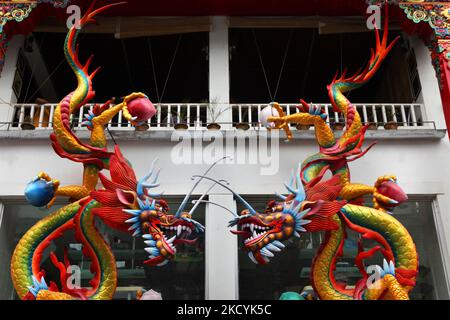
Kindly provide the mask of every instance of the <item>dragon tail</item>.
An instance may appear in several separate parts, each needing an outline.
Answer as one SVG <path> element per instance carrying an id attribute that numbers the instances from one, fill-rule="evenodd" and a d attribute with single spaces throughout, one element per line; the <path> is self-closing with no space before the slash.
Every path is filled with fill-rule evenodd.
<path id="1" fill-rule="evenodd" d="M 87 164 L 95 164 L 101 167 L 102 159 L 107 159 L 111 155 L 103 148 L 97 148 L 81 142 L 71 129 L 70 118 L 71 114 L 90 101 L 96 96 L 92 86 L 92 80 L 100 70 L 100 66 L 92 72 L 88 72 L 93 59 L 93 55 L 91 55 L 84 65 L 81 63 L 79 57 L 79 48 L 77 44 L 77 40 L 82 28 L 88 24 L 95 22 L 95 17 L 102 12 L 121 3 L 110 4 L 94 10 L 96 1 L 92 1 L 87 13 L 81 18 L 79 22 L 72 26 L 65 40 L 64 51 L 66 59 L 77 78 L 77 88 L 63 99 L 58 106 L 54 116 L 54 132 L 51 137 L 53 147 L 55 151 L 59 156 Z"/>
<path id="2" fill-rule="evenodd" d="M 371 57 L 369 62 L 364 69 L 359 69 L 353 76 L 347 76 L 347 70 L 344 70 L 343 74 L 338 78 L 338 74 L 337 72 L 331 84 L 327 87 L 332 104 L 335 112 L 347 113 L 351 103 L 342 94 L 361 87 L 371 80 L 376 73 L 380 68 L 385 59 L 399 39 L 397 36 L 388 46 L 389 25 L 389 21 L 387 9 L 386 10 L 386 17 L 384 23 L 384 32 L 381 39 L 378 28 L 375 28 L 376 45 L 375 49 L 371 48 Z"/>
<path id="3" fill-rule="evenodd" d="M 352 139 L 360 140 L 363 139 L 365 129 L 362 124 L 360 116 L 356 108 L 347 98 L 344 94 L 358 88 L 363 86 L 372 79 L 381 66 L 387 56 L 395 45 L 399 38 L 398 36 L 388 45 L 388 36 L 389 32 L 388 28 L 389 22 L 387 5 L 386 8 L 386 17 L 384 23 L 384 32 L 381 38 L 377 26 L 375 29 L 376 45 L 375 49 L 371 49 L 371 57 L 369 62 L 363 70 L 361 69 L 351 76 L 347 76 L 347 69 L 343 73 L 338 79 L 338 72 L 332 82 L 327 88 L 331 103 L 335 112 L 341 112 L 344 116 L 346 123 L 346 131 L 338 143 L 337 148 L 342 151 L 352 143 L 348 143 Z"/>

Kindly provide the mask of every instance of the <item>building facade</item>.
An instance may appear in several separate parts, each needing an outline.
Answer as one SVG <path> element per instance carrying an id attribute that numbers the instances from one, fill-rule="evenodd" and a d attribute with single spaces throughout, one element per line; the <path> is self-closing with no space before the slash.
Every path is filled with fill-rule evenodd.
<path id="1" fill-rule="evenodd" d="M 206 70 L 200 80 L 170 70 L 180 68 L 171 58 L 158 74 L 149 70 L 142 78 L 159 77 L 160 86 L 146 91 L 158 108 L 158 115 L 148 123 L 148 131 L 138 131 L 122 122 L 121 115 L 108 126 L 111 146 L 117 142 L 139 176 L 146 174 L 154 157 L 160 158 L 162 189 L 169 200 L 171 207 L 175 208 L 192 186 L 191 176 L 204 172 L 213 158 L 230 155 L 233 159 L 216 167 L 214 177 L 228 180 L 233 189 L 258 208 L 284 191 L 283 183 L 289 180 L 291 170 L 318 149 L 313 130 L 294 130 L 294 140 L 286 144 L 281 132 L 272 139 L 261 125 L 257 114 L 275 97 L 289 112 L 294 112 L 296 103 L 290 96 L 309 99 L 308 86 L 320 87 L 326 94 L 325 85 L 316 74 L 323 74 L 331 80 L 336 69 L 340 69 L 339 57 L 333 60 L 334 70 L 325 69 L 327 64 L 314 63 L 314 55 L 325 61 L 330 57 L 324 50 L 308 49 L 312 41 L 299 31 L 290 41 L 300 41 L 306 55 L 313 51 L 313 56 L 303 61 L 295 58 L 296 51 L 283 55 L 284 46 L 276 58 L 263 48 L 267 36 L 266 47 L 273 47 L 278 35 L 288 40 L 291 30 L 312 30 L 318 47 L 322 41 L 338 44 L 344 33 L 347 44 L 364 56 L 369 48 L 363 45 L 358 49 L 357 39 L 366 38 L 369 44 L 373 42 L 373 31 L 367 29 L 365 18 L 351 19 L 343 12 L 334 17 L 307 18 L 308 12 L 294 17 L 268 16 L 243 17 L 246 13 L 195 17 L 149 17 L 141 29 L 127 20 L 108 43 L 125 39 L 160 39 L 164 48 L 164 36 L 175 37 L 168 52 L 179 49 L 172 57 L 189 56 L 189 47 L 178 47 L 176 37 L 183 33 L 186 40 L 192 32 L 202 39 L 196 48 L 205 55 L 197 70 Z M 406 34 L 395 20 L 391 31 L 402 36 L 401 60 L 412 56 L 412 71 L 395 69 L 397 60 L 391 60 L 376 81 L 388 81 L 394 89 L 378 88 L 377 94 L 357 96 L 358 109 L 365 123 L 378 123 L 378 130 L 368 130 L 367 143 L 378 141 L 377 145 L 363 158 L 351 163 L 352 181 L 372 185 L 380 175 L 395 174 L 410 199 L 393 213 L 410 231 L 416 243 L 420 258 L 418 284 L 412 295 L 413 299 L 448 299 L 450 294 L 450 166 L 450 145 L 440 85 L 429 48 L 416 34 Z M 58 65 L 46 52 L 51 47 L 42 37 L 56 41 L 63 36 L 64 26 L 44 21 L 35 26 L 33 43 L 28 35 L 14 35 L 9 42 L 0 79 L 0 268 L 0 299 L 15 299 L 8 272 L 10 257 L 17 241 L 30 226 L 49 212 L 28 206 L 23 195 L 26 183 L 42 170 L 65 185 L 80 184 L 82 166 L 59 158 L 50 147 L 51 118 L 55 105 L 61 97 L 58 81 L 67 81 L 58 75 Z M 198 210 L 198 218 L 206 225 L 206 233 L 195 249 L 186 249 L 172 265 L 156 270 L 142 266 L 142 249 L 131 237 L 112 233 L 102 226 L 116 255 L 119 271 L 118 299 L 130 299 L 139 288 L 160 290 L 164 299 L 277 299 L 282 292 L 307 290 L 309 286 L 309 267 L 322 235 L 303 235 L 267 266 L 255 266 L 239 249 L 240 243 L 227 227 L 232 215 L 220 208 L 206 204 Z M 342 258 L 336 271 L 341 279 L 354 284 L 358 274 L 351 258 L 357 250 L 357 236 L 350 234 Z M 161 97 L 164 91 L 174 99 L 177 87 L 198 81 L 198 87 L 205 88 L 205 97 L 182 101 L 170 101 Z M 67 236 L 59 245 L 68 247 L 72 261 L 80 268 L 82 282 L 89 280 L 88 261 L 84 261 L 75 240 Z M 237 212 L 243 209 L 228 191 L 216 189 L 209 193 L 209 200 Z M 310 78 L 291 88 L 282 75 L 296 77 L 294 60 L 300 65 L 309 65 Z M 99 41 L 109 33 L 111 17 L 106 17 L 97 27 L 101 32 L 90 29 L 86 41 Z M 127 42 L 128 52 L 126 71 L 142 65 L 129 53 L 144 44 Z M 135 86 L 141 90 L 140 77 L 125 81 L 108 78 L 131 92 Z M 79 137 L 87 138 L 87 131 L 79 121 L 87 110 L 81 110 L 79 119 L 71 119 Z M 255 51 L 244 49 L 251 30 L 257 30 Z M 330 122 L 339 122 L 340 116 L 332 112 L 327 100 L 313 102 L 326 106 Z M 330 28 L 345 23 L 351 30 L 337 29 L 333 32 L 319 32 L 317 26 L 326 25 Z M 105 84 L 106 78 L 98 78 L 103 95 L 118 95 L 123 93 L 105 92 L 114 85 Z M 216 122 L 222 126 L 219 131 L 207 131 L 206 124 Z M 174 131 L 176 123 L 188 124 L 188 131 Z M 393 122 L 398 123 L 398 130 L 388 130 L 383 126 Z M 249 131 L 237 130 L 237 123 L 249 125 Z M 254 61 L 255 68 L 245 68 L 247 59 Z M 411 94 L 403 96 L 393 91 L 410 90 Z M 246 89 L 255 101 L 244 98 Z M 201 195 L 206 189 L 201 186 L 195 195 Z M 113 58 L 124 53 L 111 50 Z M 152 64 L 147 55 L 146 66 Z M 74 88 L 66 87 L 67 93 Z"/>

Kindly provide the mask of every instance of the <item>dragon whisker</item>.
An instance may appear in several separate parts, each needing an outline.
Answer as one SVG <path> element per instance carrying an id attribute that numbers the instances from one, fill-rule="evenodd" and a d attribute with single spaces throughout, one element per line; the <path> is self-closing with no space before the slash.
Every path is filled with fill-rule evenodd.
<path id="1" fill-rule="evenodd" d="M 177 211 L 175 215 L 176 217 L 180 217 L 181 214 L 185 208 L 189 199 L 194 191 L 200 183 L 201 182 L 203 178 L 199 178 L 201 179 L 198 179 L 191 189 L 186 195 Z M 220 162 L 225 159 L 230 158 L 231 160 L 231 157 L 227 156 L 225 157 L 223 157 L 215 162 L 208 168 L 204 174 L 205 175 L 206 175 Z"/>
<path id="2" fill-rule="evenodd" d="M 198 206 L 201 202 L 212 190 L 217 184 L 215 183 L 213 184 L 212 184 L 210 188 L 206 191 L 204 193 L 195 203 L 193 202 L 194 203 L 194 207 L 190 210 L 189 215 L 191 215 L 192 216 L 195 211 L 196 210 Z M 225 183 L 228 185 L 230 184 L 225 180 L 220 180 L 220 182 Z"/>
<path id="3" fill-rule="evenodd" d="M 206 179 L 217 183 L 219 185 L 231 192 L 238 200 L 240 200 L 249 211 L 252 215 L 255 215 L 257 213 L 255 209 L 246 201 L 238 194 L 229 187 L 218 181 L 212 178 L 205 176 L 194 176 L 192 177 Z"/>
<path id="4" fill-rule="evenodd" d="M 233 216 L 237 218 L 239 217 L 236 213 L 232 211 L 227 208 L 226 207 L 214 202 L 203 200 L 195 200 L 191 202 L 197 204 L 203 203 L 206 204 L 211 204 L 221 208 L 232 214 Z"/>

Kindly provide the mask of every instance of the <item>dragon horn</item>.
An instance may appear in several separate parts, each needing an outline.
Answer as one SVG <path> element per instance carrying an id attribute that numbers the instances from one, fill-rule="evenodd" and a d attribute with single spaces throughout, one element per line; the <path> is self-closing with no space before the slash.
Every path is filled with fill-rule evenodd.
<path id="1" fill-rule="evenodd" d="M 201 176 L 195 175 L 197 176 L 193 176 L 193 178 L 199 178 L 208 180 L 212 181 L 221 186 L 229 191 L 239 200 L 243 203 L 245 207 L 249 210 L 252 215 L 254 215 L 257 213 L 255 209 L 246 201 L 238 194 L 230 188 L 222 183 L 212 178 L 205 176 Z"/>
<path id="2" fill-rule="evenodd" d="M 87 13 L 82 19 L 82 24 L 84 24 L 88 22 L 92 22 L 94 17 L 103 12 L 107 10 L 112 7 L 120 5 L 127 4 L 127 2 L 121 2 L 109 4 L 101 7 L 95 10 L 94 9 L 97 0 L 93 0 L 91 4 L 88 10 L 87 9 Z"/>
<path id="3" fill-rule="evenodd" d="M 175 215 L 176 217 L 180 217 L 181 214 L 185 208 L 187 204 L 189 199 L 196 188 L 202 180 L 203 179 L 199 179 L 194 185 L 190 191 L 185 197 L 177 211 Z M 221 161 L 228 158 L 232 158 L 228 156 L 224 157 L 223 157 L 212 164 L 207 170 L 204 174 L 205 175 L 206 175 Z"/>
<path id="4" fill-rule="evenodd" d="M 141 179 L 139 181 L 137 185 L 137 192 L 140 196 L 144 194 L 144 189 L 146 189 L 155 188 L 159 186 L 159 185 L 160 184 L 156 183 L 160 173 L 160 169 L 157 173 L 151 183 L 147 183 L 147 180 L 151 178 L 154 172 L 155 165 L 159 158 L 155 158 L 152 163 L 151 169 L 150 170 L 148 174 L 146 175 Z"/>
<path id="5" fill-rule="evenodd" d="M 306 196 L 303 184 L 301 178 L 301 164 L 299 164 L 298 167 L 296 176 L 297 184 L 297 201 L 305 201 L 303 200 L 307 197 Z"/>

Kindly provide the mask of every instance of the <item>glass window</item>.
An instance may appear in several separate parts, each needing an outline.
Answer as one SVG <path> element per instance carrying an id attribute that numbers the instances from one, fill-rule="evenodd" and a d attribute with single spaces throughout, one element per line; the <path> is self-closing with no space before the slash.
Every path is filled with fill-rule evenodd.
<path id="1" fill-rule="evenodd" d="M 291 291 L 299 293 L 312 290 L 310 279 L 310 268 L 314 257 L 323 239 L 324 233 L 309 233 L 301 235 L 301 239 L 291 238 L 288 242 L 286 248 L 275 256 L 269 264 L 264 266 L 256 265 L 250 261 L 245 250 L 239 250 L 239 297 L 244 300 L 257 299 L 271 300 L 278 299 L 283 292 Z M 445 280 L 443 265 L 432 207 L 433 200 L 410 200 L 395 210 L 394 215 L 409 231 L 415 242 L 419 255 L 419 273 L 415 289 L 410 293 L 410 298 L 415 300 L 448 299 L 448 291 Z M 347 240 L 344 246 L 344 254 L 337 264 L 335 276 L 338 281 L 346 282 L 348 286 L 353 286 L 360 278 L 360 274 L 354 262 L 354 258 L 357 253 L 359 234 L 349 231 Z M 264 210 L 268 201 L 273 200 L 273 196 L 252 197 L 244 197 L 258 210 Z M 373 264 L 380 264 L 383 260 L 382 255 L 375 255 L 372 259 L 366 260 L 366 266 Z M 370 241 L 363 241 L 365 247 L 373 246 Z M 245 210 L 238 202 L 238 211 Z M 242 247 L 242 241 L 239 241 L 239 247 Z"/>
<path id="2" fill-rule="evenodd" d="M 101 221 L 97 221 L 98 229 L 110 245 L 116 258 L 116 262 L 119 275 L 118 285 L 114 299 L 136 299 L 136 291 L 141 290 L 154 290 L 161 293 L 164 300 L 180 300 L 187 299 L 200 300 L 205 298 L 205 280 L 204 235 L 200 234 L 196 246 L 178 245 L 175 260 L 163 267 L 148 267 L 143 265 L 143 261 L 147 259 L 148 255 L 144 250 L 145 244 L 140 237 L 134 238 L 129 235 L 113 230 L 105 225 Z M 23 204 L 6 205 L 2 224 L 0 228 L 0 268 L 9 271 L 0 273 L 0 300 L 17 299 L 10 277 L 10 261 L 12 253 L 17 243 L 26 231 L 38 221 L 61 206 L 56 206 L 50 210 L 39 209 Z M 72 232 L 68 232 L 48 248 L 43 255 L 42 266 L 46 271 L 46 282 L 53 281 L 59 285 L 59 273 L 49 259 L 49 253 L 53 251 L 61 261 L 64 254 L 64 248 L 68 248 L 68 257 L 71 265 L 77 265 L 81 270 L 81 286 L 88 287 L 92 276 L 89 270 L 90 262 L 81 252 L 82 246 L 76 242 Z M 195 214 L 195 219 L 204 225 L 205 219 L 205 205 L 200 205 Z M 178 207 L 183 198 L 176 197 L 165 197 L 172 211 Z"/>

